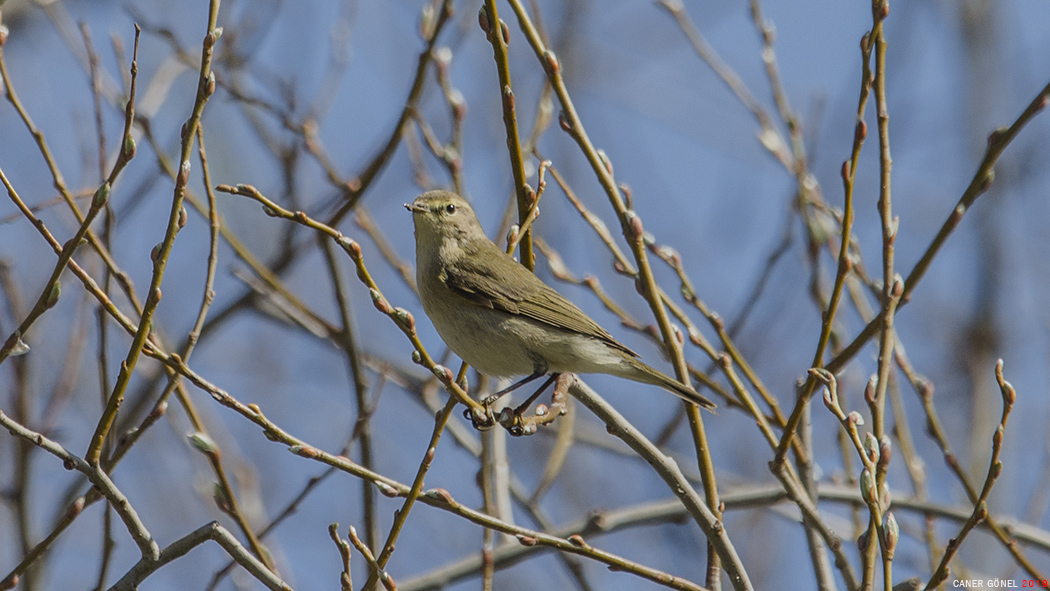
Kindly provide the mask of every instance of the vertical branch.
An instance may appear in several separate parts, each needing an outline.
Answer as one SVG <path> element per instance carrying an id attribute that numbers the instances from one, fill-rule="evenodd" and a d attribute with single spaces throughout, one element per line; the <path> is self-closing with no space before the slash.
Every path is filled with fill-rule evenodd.
<path id="1" fill-rule="evenodd" d="M 197 127 L 205 104 L 215 90 L 215 78 L 210 68 L 213 49 L 222 32 L 216 25 L 220 0 L 212 0 L 210 5 L 207 32 L 204 39 L 196 97 L 190 116 L 183 126 L 179 173 L 176 177 L 173 200 L 164 238 L 155 250 L 153 273 L 139 325 L 126 358 L 121 365 L 115 385 L 89 445 L 86 458 L 92 465 L 99 465 L 102 445 L 114 422 L 128 384 L 149 334 L 153 317 L 162 295 L 160 287 L 176 235 L 185 223 L 186 217 L 183 202 L 190 171 L 190 156 Z"/>
<path id="2" fill-rule="evenodd" d="M 519 223 L 522 227 L 522 236 L 520 240 L 520 263 L 530 270 L 534 270 L 535 258 L 532 247 L 532 233 L 523 227 L 537 197 L 526 183 L 524 166 L 515 107 L 515 96 L 511 87 L 510 70 L 508 55 L 508 46 L 510 39 L 509 28 L 505 22 L 499 19 L 495 0 L 487 0 L 479 16 L 479 22 L 493 48 L 500 84 L 504 121 L 517 201 Z"/>
<path id="3" fill-rule="evenodd" d="M 878 204 L 883 240 L 883 261 L 882 320 L 879 337 L 879 349 L 875 387 L 866 390 L 868 404 L 872 418 L 872 430 L 875 438 L 881 442 L 885 437 L 885 404 L 893 360 L 893 351 L 895 340 L 893 317 L 904 288 L 903 280 L 895 272 L 894 265 L 895 251 L 894 247 L 899 220 L 892 215 L 891 184 L 892 161 L 890 151 L 888 122 L 889 118 L 886 97 L 886 43 L 883 23 L 889 12 L 888 0 L 872 0 L 873 27 L 868 41 L 874 44 L 875 61 L 874 78 L 874 88 L 879 150 L 880 176 L 880 187 Z M 865 581 L 869 581 L 868 573 L 873 571 L 877 548 L 869 529 L 867 548 L 862 548 L 864 563 Z M 880 462 L 873 478 L 877 487 L 885 486 L 888 462 Z M 891 555 L 883 548 L 884 576 L 889 579 L 891 571 Z"/>
<path id="4" fill-rule="evenodd" d="M 888 0 L 873 0 L 873 11 L 875 22 L 872 33 L 875 45 L 875 69 L 874 87 L 877 119 L 880 167 L 880 191 L 878 205 L 883 236 L 883 321 L 880 333 L 880 348 L 878 358 L 878 379 L 872 416 L 874 434 L 880 438 L 885 432 L 884 418 L 886 393 L 893 356 L 894 336 L 892 319 L 894 310 L 903 290 L 903 280 L 895 274 L 894 266 L 895 244 L 899 220 L 892 215 L 891 186 L 891 161 L 888 123 L 889 119 L 886 97 L 886 42 L 884 36 L 883 20 L 889 11 Z"/>
<path id="5" fill-rule="evenodd" d="M 499 436 L 503 436 L 501 430 L 489 430 L 481 433 L 481 466 L 478 478 L 481 490 L 483 502 L 482 511 L 488 515 L 499 516 L 498 506 L 496 500 L 495 483 L 496 459 L 494 439 Z M 493 551 L 496 545 L 496 539 L 495 532 L 486 528 L 483 533 L 482 546 L 482 591 L 492 591 L 495 568 L 493 557 Z"/>

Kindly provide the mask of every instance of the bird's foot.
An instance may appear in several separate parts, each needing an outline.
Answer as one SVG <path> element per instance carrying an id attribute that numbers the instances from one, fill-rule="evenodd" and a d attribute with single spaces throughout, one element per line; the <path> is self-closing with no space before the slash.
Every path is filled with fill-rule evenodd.
<path id="1" fill-rule="evenodd" d="M 483 402 L 482 406 L 485 408 L 485 414 L 480 417 L 476 416 L 470 408 L 465 409 L 463 412 L 464 417 L 469 420 L 476 430 L 482 431 L 486 431 L 490 429 L 497 423 L 490 405 Z"/>
<path id="2" fill-rule="evenodd" d="M 503 408 L 494 419 L 513 436 L 523 436 L 535 434 L 540 426 L 550 424 L 560 416 L 565 414 L 567 410 L 566 398 L 568 389 L 574 379 L 574 375 L 570 373 L 554 374 L 540 389 L 521 405 L 513 409 Z M 555 384 L 550 405 L 538 404 L 533 414 L 525 417 L 525 413 L 534 400 L 547 388 L 553 380 Z"/>
<path id="3" fill-rule="evenodd" d="M 546 369 L 538 369 L 530 375 L 487 397 L 481 401 L 481 404 L 487 408 L 507 394 L 537 379 L 546 373 Z M 540 389 L 544 389 L 549 382 Z"/>

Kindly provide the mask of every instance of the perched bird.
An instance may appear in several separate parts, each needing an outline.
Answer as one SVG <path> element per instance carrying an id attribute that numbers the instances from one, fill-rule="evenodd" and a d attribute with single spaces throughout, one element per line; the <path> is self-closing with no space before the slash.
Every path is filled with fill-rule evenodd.
<path id="1" fill-rule="evenodd" d="M 503 393 L 548 373 L 604 373 L 662 387 L 689 402 L 711 410 L 716 405 L 698 393 L 640 361 L 637 354 L 617 340 L 582 311 L 495 245 L 486 235 L 471 206 L 459 195 L 446 191 L 428 191 L 404 206 L 413 213 L 416 245 L 416 278 L 424 310 L 447 345 L 467 363 L 491 377 L 528 376 Z"/>

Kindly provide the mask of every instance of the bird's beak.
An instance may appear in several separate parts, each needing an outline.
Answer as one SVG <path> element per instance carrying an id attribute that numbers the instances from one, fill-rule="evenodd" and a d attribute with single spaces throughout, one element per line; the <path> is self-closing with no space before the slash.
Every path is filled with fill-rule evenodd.
<path id="1" fill-rule="evenodd" d="M 404 207 L 411 212 L 416 213 L 422 213 L 428 210 L 424 207 L 417 205 L 414 203 L 410 204 L 406 203 L 405 202 Z"/>

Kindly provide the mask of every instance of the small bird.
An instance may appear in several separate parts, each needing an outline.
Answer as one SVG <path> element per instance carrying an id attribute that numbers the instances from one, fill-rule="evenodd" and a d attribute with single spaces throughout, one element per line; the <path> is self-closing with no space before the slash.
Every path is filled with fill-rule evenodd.
<path id="1" fill-rule="evenodd" d="M 413 213 L 416 245 L 416 277 L 423 308 L 444 341 L 461 359 L 490 377 L 528 376 L 497 395 L 549 373 L 604 373 L 662 387 L 689 402 L 713 411 L 715 404 L 698 393 L 640 361 L 637 354 L 617 340 L 582 311 L 495 245 L 486 235 L 471 206 L 459 195 L 446 191 L 428 191 L 404 206 Z"/>

